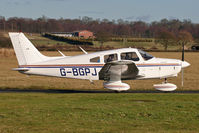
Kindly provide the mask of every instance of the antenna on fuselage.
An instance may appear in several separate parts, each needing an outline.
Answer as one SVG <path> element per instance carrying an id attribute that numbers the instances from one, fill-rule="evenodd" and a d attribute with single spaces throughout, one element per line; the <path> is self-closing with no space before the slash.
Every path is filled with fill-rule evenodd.
<path id="1" fill-rule="evenodd" d="M 62 52 L 58 50 L 59 54 L 60 53 L 64 58 L 65 56 Z"/>
<path id="2" fill-rule="evenodd" d="M 84 49 L 79 46 L 79 47 L 82 51 L 83 52 L 86 54 L 88 54 Z"/>

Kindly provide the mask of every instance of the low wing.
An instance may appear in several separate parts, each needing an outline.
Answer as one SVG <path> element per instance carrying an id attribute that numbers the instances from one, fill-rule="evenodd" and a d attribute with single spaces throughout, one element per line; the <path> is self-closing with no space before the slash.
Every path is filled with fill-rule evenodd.
<path id="1" fill-rule="evenodd" d="M 99 73 L 99 78 L 100 80 L 111 81 L 118 81 L 131 79 L 135 79 L 138 75 L 139 70 L 138 69 L 134 62 L 128 61 L 117 61 L 115 62 L 110 62 L 106 63 Z"/>

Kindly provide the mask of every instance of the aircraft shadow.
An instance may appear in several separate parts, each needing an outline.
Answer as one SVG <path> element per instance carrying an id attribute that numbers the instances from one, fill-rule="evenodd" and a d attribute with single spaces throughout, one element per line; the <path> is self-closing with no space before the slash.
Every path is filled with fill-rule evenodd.
<path id="1" fill-rule="evenodd" d="M 71 90 L 55 89 L 49 89 L 45 90 L 39 89 L 18 89 L 12 88 L 14 89 L 8 88 L 10 89 L 4 89 L 0 88 L 0 93 L 119 93 L 118 92 L 114 91 L 108 90 Z M 177 91 L 167 92 L 163 92 L 155 90 L 129 90 L 127 91 L 119 92 L 120 93 L 199 93 L 199 90 L 191 90 Z"/>

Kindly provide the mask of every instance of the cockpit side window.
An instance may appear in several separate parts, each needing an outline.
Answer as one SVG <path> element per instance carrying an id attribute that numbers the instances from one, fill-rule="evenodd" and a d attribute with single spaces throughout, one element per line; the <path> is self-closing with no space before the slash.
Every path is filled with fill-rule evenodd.
<path id="1" fill-rule="evenodd" d="M 100 57 L 99 56 L 97 57 L 92 58 L 91 57 L 90 62 L 99 63 L 100 61 Z"/>
<path id="2" fill-rule="evenodd" d="M 153 56 L 141 50 L 138 50 L 141 55 L 144 59 L 144 60 L 148 60 L 153 58 Z"/>
<path id="3" fill-rule="evenodd" d="M 110 55 L 105 55 L 104 57 L 104 61 L 105 63 L 118 60 L 117 54 L 108 54 Z"/>
<path id="4" fill-rule="evenodd" d="M 128 60 L 139 61 L 139 57 L 137 56 L 136 52 L 127 52 L 125 53 L 121 53 L 121 60 Z"/>

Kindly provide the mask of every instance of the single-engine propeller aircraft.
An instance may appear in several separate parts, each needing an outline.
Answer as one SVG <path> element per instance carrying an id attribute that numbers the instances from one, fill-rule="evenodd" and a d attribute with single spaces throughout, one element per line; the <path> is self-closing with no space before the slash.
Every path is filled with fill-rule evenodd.
<path id="1" fill-rule="evenodd" d="M 80 47 L 84 54 L 80 55 L 72 56 L 66 56 L 59 51 L 62 56 L 55 57 L 51 57 L 45 56 L 38 51 L 34 46 L 26 37 L 23 33 L 9 33 L 16 55 L 18 61 L 19 67 L 12 69 L 20 72 L 24 74 L 33 75 L 50 76 L 66 78 L 82 79 L 86 79 L 91 81 L 96 80 L 104 80 L 104 84 L 103 84 L 105 88 L 117 91 L 124 91 L 130 89 L 130 86 L 127 84 L 122 82 L 122 80 L 153 79 L 165 79 L 164 83 L 153 85 L 157 90 L 166 91 L 174 91 L 177 87 L 175 84 L 167 83 L 167 78 L 172 77 L 176 77 L 179 72 L 184 68 L 190 65 L 188 62 L 184 61 L 184 52 L 183 55 L 183 60 L 159 58 L 154 57 L 151 55 L 141 50 L 134 48 L 125 48 L 113 50 L 110 50 L 92 53 L 88 53 Z"/>

